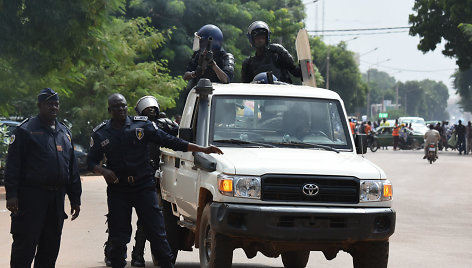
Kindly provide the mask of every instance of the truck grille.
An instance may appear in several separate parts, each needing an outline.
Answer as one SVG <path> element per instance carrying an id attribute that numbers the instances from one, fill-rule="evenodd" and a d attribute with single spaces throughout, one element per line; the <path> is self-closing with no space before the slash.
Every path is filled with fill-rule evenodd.
<path id="1" fill-rule="evenodd" d="M 262 176 L 262 200 L 269 201 L 309 202 L 334 203 L 344 203 L 355 204 L 359 202 L 359 179 L 352 177 L 330 176 L 289 175 L 270 174 Z M 318 194 L 310 196 L 305 194 L 303 191 L 303 187 L 308 184 L 315 185 L 319 188 Z"/>

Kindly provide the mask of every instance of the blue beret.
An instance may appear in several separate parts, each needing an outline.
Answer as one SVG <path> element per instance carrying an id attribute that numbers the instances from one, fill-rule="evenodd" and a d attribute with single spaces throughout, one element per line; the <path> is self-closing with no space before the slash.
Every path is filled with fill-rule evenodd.
<path id="1" fill-rule="evenodd" d="M 38 102 L 48 101 L 50 100 L 54 101 L 58 101 L 59 99 L 57 92 L 50 88 L 43 88 L 38 95 Z"/>

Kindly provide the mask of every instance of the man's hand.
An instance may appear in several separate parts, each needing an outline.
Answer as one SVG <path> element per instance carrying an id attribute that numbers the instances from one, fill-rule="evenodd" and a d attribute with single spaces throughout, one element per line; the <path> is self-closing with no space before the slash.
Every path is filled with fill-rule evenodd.
<path id="1" fill-rule="evenodd" d="M 71 217 L 72 215 L 71 221 L 75 220 L 79 215 L 80 211 L 80 206 L 78 205 L 71 205 Z"/>
<path id="2" fill-rule="evenodd" d="M 18 213 L 18 198 L 14 197 L 13 198 L 9 198 L 6 203 L 6 207 L 11 213 L 16 214 Z"/>
<path id="3" fill-rule="evenodd" d="M 96 165 L 94 168 L 94 172 L 99 173 L 102 175 L 108 184 L 115 184 L 119 183 L 119 179 L 118 178 L 112 170 Z"/>
<path id="4" fill-rule="evenodd" d="M 215 146 L 211 145 L 207 147 L 203 147 L 203 152 L 207 154 L 215 153 L 219 154 L 223 154 L 223 153 L 220 148 L 219 148 Z"/>
<path id="5" fill-rule="evenodd" d="M 119 183 L 119 179 L 118 178 L 113 171 L 105 168 L 102 168 L 101 174 L 102 174 L 105 179 L 107 183 L 111 184 L 115 184 Z"/>

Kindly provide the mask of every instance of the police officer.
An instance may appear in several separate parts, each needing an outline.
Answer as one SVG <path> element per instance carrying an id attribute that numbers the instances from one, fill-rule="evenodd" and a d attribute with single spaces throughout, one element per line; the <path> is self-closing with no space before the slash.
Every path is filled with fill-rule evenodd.
<path id="1" fill-rule="evenodd" d="M 37 97 L 39 112 L 38 116 L 23 121 L 15 130 L 10 140 L 5 173 L 5 183 L 7 203 L 7 208 L 11 213 L 11 231 L 13 239 L 10 263 L 11 267 L 30 267 L 34 257 L 34 267 L 54 267 L 58 255 L 64 219 L 68 217 L 64 212 L 64 202 L 66 192 L 70 200 L 72 220 L 78 217 L 80 210 L 81 182 L 74 153 L 74 149 L 70 130 L 64 125 L 56 120 L 59 109 L 59 96 L 55 91 L 49 88 L 42 89 Z"/>
<path id="2" fill-rule="evenodd" d="M 172 136 L 159 129 L 156 124 L 150 121 L 144 116 L 127 117 L 127 102 L 121 94 L 112 94 L 108 100 L 108 110 L 111 116 L 111 120 L 107 120 L 95 128 L 91 138 L 91 145 L 88 160 L 89 169 L 102 174 L 108 185 L 107 189 L 109 217 L 109 234 L 111 243 L 110 258 L 112 267 L 125 267 L 126 245 L 130 240 L 131 232 L 131 221 L 132 207 L 134 207 L 139 218 L 142 223 L 147 239 L 155 246 L 151 248 L 152 253 L 157 259 L 162 268 L 173 267 L 171 250 L 167 242 L 162 213 L 158 205 L 157 195 L 155 188 L 154 170 L 150 164 L 147 142 L 152 142 L 175 150 L 222 154 L 221 150 L 214 146 L 202 147 L 182 140 Z M 106 168 L 101 166 L 100 162 L 105 154 L 106 158 Z"/>
<path id="3" fill-rule="evenodd" d="M 194 42 L 193 47 L 194 53 L 183 76 L 184 80 L 189 81 L 185 90 L 181 92 L 177 109 L 180 113 L 182 109 L 188 94 L 201 78 L 208 78 L 211 82 L 230 83 L 234 75 L 234 56 L 223 49 L 223 33 L 216 25 L 208 24 L 200 28 L 194 35 Z M 209 42 L 211 43 L 211 49 L 207 50 Z"/>
<path id="4" fill-rule="evenodd" d="M 300 67 L 295 64 L 293 58 L 287 50 L 281 44 L 270 44 L 270 37 L 271 33 L 267 24 L 262 21 L 254 21 L 248 28 L 247 36 L 251 44 L 256 50 L 255 56 L 251 56 L 244 60 L 241 71 L 241 80 L 245 83 L 250 83 L 258 73 L 271 71 L 279 81 L 287 83 L 292 83 L 289 73 L 296 77 L 301 77 L 302 76 Z"/>
<path id="5" fill-rule="evenodd" d="M 178 132 L 178 125 L 168 118 L 157 118 L 158 113 L 160 116 L 160 110 L 158 102 L 156 98 L 152 96 L 144 96 L 137 101 L 135 109 L 136 113 L 141 116 L 147 116 L 149 121 L 156 123 L 158 128 L 173 136 L 177 136 Z M 136 267 L 145 267 L 144 253 L 146 238 L 141 221 L 138 220 L 136 233 L 135 234 L 135 245 L 133 248 L 132 255 L 131 266 Z M 151 165 L 155 171 L 159 168 L 160 156 L 160 152 L 159 145 L 151 142 L 148 145 L 150 156 Z M 111 244 L 108 240 L 105 244 L 105 261 L 108 266 L 111 266 L 109 252 Z M 159 181 L 157 184 L 157 189 L 159 189 Z"/>

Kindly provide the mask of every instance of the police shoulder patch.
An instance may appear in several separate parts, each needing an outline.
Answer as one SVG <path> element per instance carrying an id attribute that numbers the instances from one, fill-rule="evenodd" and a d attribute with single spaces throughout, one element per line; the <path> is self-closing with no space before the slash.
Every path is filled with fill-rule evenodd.
<path id="1" fill-rule="evenodd" d="M 147 121 L 148 119 L 148 117 L 146 116 L 134 116 L 134 121 Z"/>
<path id="2" fill-rule="evenodd" d="M 98 125 L 93 129 L 93 132 L 95 132 L 101 128 L 105 125 L 107 124 L 108 120 L 104 121 Z"/>
<path id="3" fill-rule="evenodd" d="M 14 134 L 10 136 L 9 139 L 9 143 L 10 145 L 13 144 L 16 138 L 16 137 Z"/>

